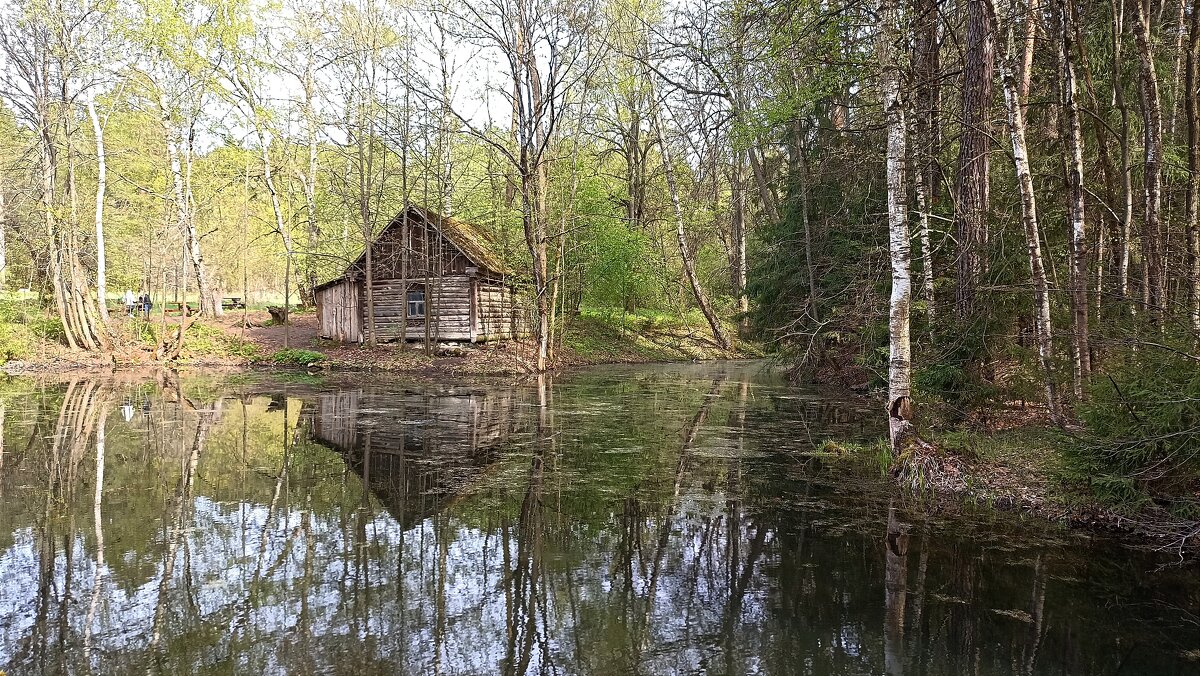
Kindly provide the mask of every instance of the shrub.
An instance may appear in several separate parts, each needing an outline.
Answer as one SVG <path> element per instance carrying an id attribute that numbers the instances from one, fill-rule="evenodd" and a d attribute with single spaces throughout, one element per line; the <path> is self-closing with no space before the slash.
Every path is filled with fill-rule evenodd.
<path id="1" fill-rule="evenodd" d="M 271 358 L 271 361 L 279 365 L 308 367 L 318 364 L 326 359 L 325 355 L 319 352 L 310 350 L 291 348 L 285 348 L 274 353 Z"/>
<path id="2" fill-rule="evenodd" d="M 23 359 L 28 355 L 34 339 L 27 326 L 4 321 L 0 321 L 0 365 L 9 361 Z"/>
<path id="3" fill-rule="evenodd" d="M 238 357 L 246 359 L 256 359 L 259 355 L 258 347 L 254 343 L 246 341 L 219 328 L 208 325 L 198 321 L 190 327 L 184 340 L 183 350 L 187 357 L 191 358 L 212 357 Z"/>
<path id="4" fill-rule="evenodd" d="M 1195 489 L 1200 483 L 1200 369 L 1188 358 L 1143 350 L 1106 376 L 1098 377 L 1090 392 L 1090 400 L 1079 408 L 1079 414 L 1088 427 L 1089 435 L 1080 445 L 1068 451 L 1069 468 L 1075 477 L 1089 484 L 1098 497 L 1115 503 L 1134 504 L 1150 499 L 1184 509 L 1192 509 L 1186 503 L 1195 501 Z"/>

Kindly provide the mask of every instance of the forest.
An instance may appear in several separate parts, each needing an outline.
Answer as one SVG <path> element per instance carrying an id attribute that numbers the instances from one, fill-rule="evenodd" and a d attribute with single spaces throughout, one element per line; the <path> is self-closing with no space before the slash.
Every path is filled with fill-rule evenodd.
<path id="1" fill-rule="evenodd" d="M 1111 500 L 1158 506 L 1175 518 L 1195 518 L 1200 477 L 1200 17 L 1194 2 L 948 1 L 685 0 L 674 3 L 592 0 L 387 0 L 9 0 L 0 11 L 0 166 L 0 353 L 18 360 L 41 340 L 82 352 L 117 353 L 140 341 L 162 359 L 196 326 L 222 313 L 222 296 L 304 308 L 319 284 L 341 273 L 398 211 L 415 204 L 480 226 L 515 273 L 529 305 L 533 371 L 552 368 L 564 333 L 587 313 L 653 314 L 682 318 L 725 354 L 751 343 L 779 356 L 798 380 L 886 391 L 891 448 L 915 475 L 946 468 L 938 434 L 1037 424 L 1067 430 L 1070 476 Z M 150 294 L 159 305 L 196 299 L 199 323 L 124 322 L 111 307 L 124 289 Z"/>

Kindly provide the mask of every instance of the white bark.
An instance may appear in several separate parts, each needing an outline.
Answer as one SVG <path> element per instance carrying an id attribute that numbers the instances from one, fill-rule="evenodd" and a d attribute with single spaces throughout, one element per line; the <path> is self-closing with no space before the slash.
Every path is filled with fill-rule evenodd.
<path id="1" fill-rule="evenodd" d="M 7 213 L 6 196 L 4 190 L 4 186 L 0 183 L 0 291 L 4 290 L 6 286 L 7 270 L 7 245 L 6 241 Z"/>
<path id="2" fill-rule="evenodd" d="M 107 170 L 103 128 L 96 110 L 94 100 L 88 100 L 87 109 L 94 131 L 97 160 L 97 181 L 95 207 L 96 267 L 97 296 L 99 305 L 99 312 L 103 322 L 107 326 L 110 320 L 107 305 L 107 284 L 106 253 L 104 229 L 104 205 L 107 185 L 106 178 Z"/>
<path id="3" fill-rule="evenodd" d="M 1086 232 L 1083 151 L 1084 142 L 1081 127 L 1079 106 L 1076 98 L 1077 83 L 1072 55 L 1070 24 L 1066 0 L 1058 0 L 1061 35 L 1059 55 L 1061 67 L 1063 105 L 1067 123 L 1068 178 L 1069 188 L 1069 215 L 1071 230 L 1071 297 L 1073 320 L 1073 375 L 1074 393 L 1077 400 L 1081 400 L 1091 371 L 1089 339 L 1088 294 L 1088 241 Z"/>
<path id="4" fill-rule="evenodd" d="M 171 119 L 165 98 L 160 98 L 161 121 L 166 138 L 166 144 L 172 178 L 173 195 L 176 205 L 176 215 L 177 223 L 186 242 L 191 265 L 196 276 L 200 299 L 200 313 L 204 316 L 219 316 L 221 312 L 220 302 L 215 302 L 202 253 L 200 238 L 195 225 L 191 204 L 191 194 L 190 185 L 192 169 L 192 158 L 187 139 L 183 138 Z"/>
<path id="5" fill-rule="evenodd" d="M 664 171 L 676 226 L 676 234 L 684 271 L 692 290 L 696 301 L 709 324 L 714 337 L 720 347 L 725 350 L 732 350 L 732 344 L 725 332 L 698 277 L 695 267 L 694 259 L 686 238 L 685 224 L 674 167 L 668 144 L 664 136 L 659 112 L 655 110 L 652 119 L 658 137 L 664 167 Z"/>
<path id="6" fill-rule="evenodd" d="M 925 172 L 917 170 L 914 174 L 914 187 L 917 213 L 919 221 L 918 229 L 921 246 L 922 262 L 922 292 L 926 302 L 926 314 L 930 334 L 933 334 L 933 325 L 936 319 L 936 305 L 934 291 L 933 258 L 931 247 L 930 226 L 930 216 L 928 190 L 925 180 Z"/>
<path id="7" fill-rule="evenodd" d="M 890 440 L 894 454 L 901 452 L 912 430 L 910 313 L 912 300 L 911 257 L 905 177 L 906 135 L 905 117 L 900 88 L 901 71 L 892 42 L 895 38 L 900 12 L 896 0 L 885 0 L 882 10 L 879 52 L 883 76 L 883 102 L 887 128 L 886 173 L 889 240 L 892 280 L 889 308 L 889 339 L 888 412 Z"/>
<path id="8" fill-rule="evenodd" d="M 1025 124 L 1015 74 L 1007 55 L 1002 55 L 999 61 L 1015 169 L 1020 192 L 1022 208 L 1022 221 L 1024 226 L 1032 281 L 1035 291 L 1035 320 L 1040 366 L 1043 371 L 1047 404 L 1052 418 L 1057 422 L 1061 421 L 1061 416 L 1056 387 L 1052 370 L 1052 331 L 1048 287 L 1041 251 L 1039 226 L 1037 216 L 1036 200 L 1025 135 Z M 995 12 L 992 0 L 987 0 L 990 19 L 995 22 Z M 1013 34 L 1010 26 L 1008 38 L 1010 45 L 1013 41 Z"/>

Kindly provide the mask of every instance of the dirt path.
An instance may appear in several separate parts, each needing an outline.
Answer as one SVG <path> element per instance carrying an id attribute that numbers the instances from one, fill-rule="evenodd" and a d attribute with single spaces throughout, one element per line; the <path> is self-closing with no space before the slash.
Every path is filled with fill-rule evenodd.
<path id="1" fill-rule="evenodd" d="M 215 323 L 227 332 L 243 338 L 258 345 L 263 353 L 268 355 L 284 348 L 286 335 L 288 347 L 303 349 L 319 349 L 322 342 L 318 336 L 318 323 L 315 314 L 309 313 L 295 314 L 291 316 L 290 327 L 270 322 L 270 315 L 265 311 L 251 311 L 244 315 L 249 324 L 243 331 L 243 313 L 240 311 L 228 312 Z"/>

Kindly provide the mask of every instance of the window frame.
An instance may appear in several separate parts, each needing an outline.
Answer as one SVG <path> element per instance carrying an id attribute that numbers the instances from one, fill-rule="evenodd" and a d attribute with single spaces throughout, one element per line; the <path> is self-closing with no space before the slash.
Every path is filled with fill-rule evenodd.
<path id="1" fill-rule="evenodd" d="M 406 295 L 406 317 L 412 319 L 425 319 L 427 315 L 426 293 L 424 287 L 414 287 L 407 290 Z M 418 314 L 413 311 L 414 305 L 419 305 L 421 312 Z M 419 294 L 419 299 L 413 299 L 414 294 Z"/>

